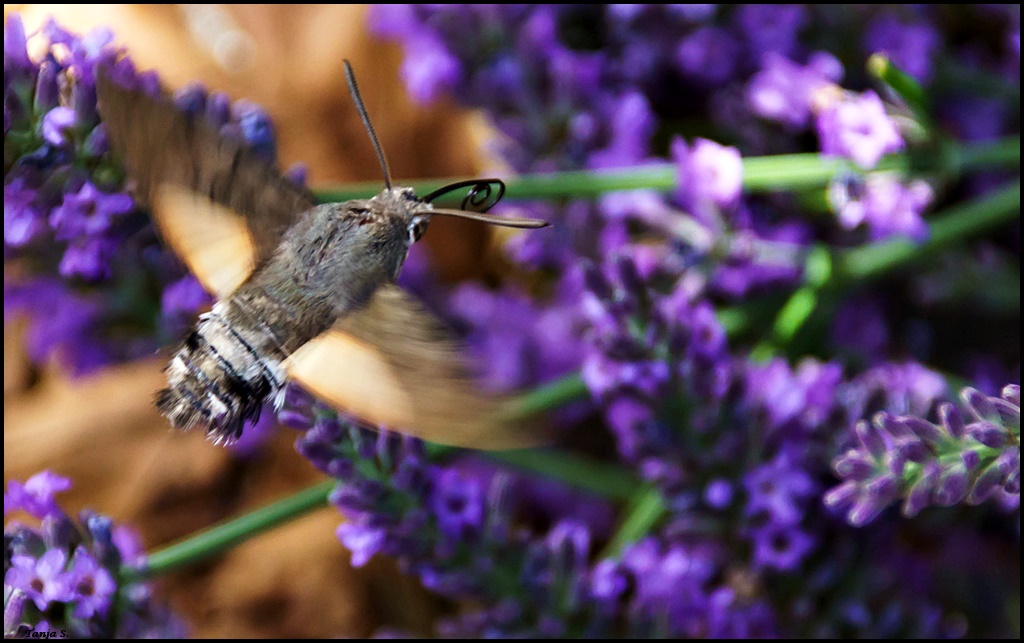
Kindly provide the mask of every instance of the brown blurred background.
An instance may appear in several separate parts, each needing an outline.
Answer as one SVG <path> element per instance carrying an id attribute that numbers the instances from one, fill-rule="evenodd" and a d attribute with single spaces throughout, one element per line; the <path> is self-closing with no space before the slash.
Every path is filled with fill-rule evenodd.
<path id="1" fill-rule="evenodd" d="M 380 178 L 379 169 L 345 86 L 341 60 L 350 59 L 396 179 L 470 175 L 477 167 L 480 129 L 475 118 L 443 102 L 428 110 L 410 104 L 399 79 L 400 48 L 376 40 L 366 32 L 364 6 L 278 5 L 5 5 L 5 13 L 19 11 L 29 32 L 52 14 L 64 28 L 81 33 L 102 25 L 112 28 L 117 43 L 126 47 L 140 69 L 156 69 L 171 89 L 193 81 L 263 105 L 277 125 L 280 165 L 285 168 L 299 160 L 308 165 L 311 186 Z M 223 519 L 236 516 L 314 484 L 322 477 L 293 450 L 294 431 L 283 429 L 272 443 L 251 459 L 240 459 L 205 441 L 201 433 L 172 433 L 150 402 L 164 381 L 160 359 L 113 368 L 81 380 L 68 380 L 57 364 L 34 366 L 27 361 L 21 341 L 22 331 L 17 322 L 4 330 L 4 478 L 23 480 L 46 467 L 73 479 L 76 488 L 64 497 L 67 511 L 88 507 L 139 528 L 150 551 Z M 340 519 L 333 509 L 324 509 L 246 543 L 217 560 L 162 578 L 157 592 L 189 622 L 196 637 L 366 637 L 382 624 L 426 634 L 436 603 L 411 580 L 401 576 L 388 561 L 377 560 L 354 571 L 333 532 Z M 487 227 L 446 219 L 435 222 L 425 240 L 437 271 L 448 280 L 467 276 L 479 267 L 488 235 Z"/>

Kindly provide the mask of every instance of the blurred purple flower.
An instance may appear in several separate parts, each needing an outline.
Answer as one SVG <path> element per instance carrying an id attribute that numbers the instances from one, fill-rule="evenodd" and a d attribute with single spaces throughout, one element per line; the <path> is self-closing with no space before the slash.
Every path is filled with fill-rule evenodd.
<path id="1" fill-rule="evenodd" d="M 746 100 L 753 113 L 764 118 L 780 122 L 793 128 L 804 128 L 809 122 L 819 94 L 843 78 L 843 68 L 838 59 L 826 52 L 817 52 L 811 56 L 807 65 L 802 67 L 784 56 L 770 51 L 762 58 L 762 69 L 749 80 L 746 90 Z"/>
<path id="2" fill-rule="evenodd" d="M 45 217 L 38 206 L 34 204 L 36 191 L 26 186 L 26 181 L 19 177 L 4 186 L 4 236 L 6 245 L 17 248 L 25 246 L 39 236 L 47 229 Z"/>
<path id="3" fill-rule="evenodd" d="M 67 560 L 67 553 L 58 549 L 47 550 L 39 559 L 17 554 L 11 558 L 11 567 L 5 572 L 5 587 L 24 592 L 34 601 L 39 610 L 47 610 L 51 602 L 65 602 L 71 600 L 73 595 L 66 578 L 65 567 Z"/>
<path id="4" fill-rule="evenodd" d="M 161 307 L 164 318 L 172 320 L 190 318 L 197 311 L 209 306 L 212 302 L 212 298 L 205 290 L 198 280 L 193 275 L 187 275 L 181 279 L 168 285 L 163 291 L 161 299 Z"/>
<path id="5" fill-rule="evenodd" d="M 904 147 L 904 141 L 891 117 L 886 113 L 884 105 L 876 93 L 870 90 L 862 94 L 836 98 L 827 103 L 817 114 L 816 123 L 822 154 L 849 158 L 864 170 L 872 169 L 885 154 L 896 152 Z"/>
<path id="6" fill-rule="evenodd" d="M 706 503 L 711 507 L 715 509 L 723 509 L 727 507 L 731 504 L 734 493 L 733 486 L 728 480 L 722 479 L 714 479 L 705 488 L 703 497 Z"/>
<path id="7" fill-rule="evenodd" d="M 892 414 L 926 416 L 935 404 L 945 398 L 949 391 L 946 381 L 941 375 L 915 362 L 886 362 L 865 370 L 845 384 L 837 395 L 851 418 L 856 419 L 867 417 L 882 409 Z"/>
<path id="8" fill-rule="evenodd" d="M 46 515 L 57 511 L 57 505 L 55 501 L 56 494 L 71 489 L 71 480 L 47 470 L 34 475 L 23 484 L 15 480 L 10 481 L 4 494 L 4 516 L 19 510 L 24 511 L 36 518 L 42 519 Z"/>
<path id="9" fill-rule="evenodd" d="M 798 5 L 742 5 L 737 8 L 735 16 L 738 27 L 747 37 L 745 41 L 754 60 L 759 60 L 763 54 L 771 52 L 790 57 L 797 48 L 799 33 L 807 23 L 807 7 Z"/>
<path id="10" fill-rule="evenodd" d="M 793 572 L 798 570 L 803 562 L 814 549 L 816 545 L 815 539 L 808 533 L 798 528 L 773 525 L 769 527 L 754 530 L 753 535 L 754 548 L 753 561 L 756 568 L 768 568 L 783 572 Z"/>
<path id="11" fill-rule="evenodd" d="M 386 535 L 383 529 L 371 527 L 367 525 L 357 525 L 345 522 L 337 528 L 337 535 L 339 539 L 351 553 L 351 564 L 357 568 L 362 566 L 379 551 Z"/>
<path id="12" fill-rule="evenodd" d="M 895 64 L 922 83 L 928 83 L 932 72 L 932 61 L 941 43 L 941 37 L 935 28 L 919 16 L 915 20 L 905 21 L 892 13 L 882 13 L 871 21 L 864 36 L 864 49 L 867 54 L 881 52 L 891 59 Z"/>
<path id="13" fill-rule="evenodd" d="M 450 538 L 464 538 L 469 534 L 475 533 L 482 527 L 483 513 L 483 496 L 480 489 L 474 480 L 463 477 L 459 472 L 448 469 L 435 479 L 430 504 L 442 532 Z"/>
<path id="14" fill-rule="evenodd" d="M 886 316 L 881 304 L 877 299 L 868 297 L 859 297 L 847 301 L 838 309 L 834 317 L 830 334 L 834 345 L 860 359 L 865 359 L 872 363 L 883 359 L 889 346 L 891 338 Z"/>
<path id="15" fill-rule="evenodd" d="M 96 616 L 104 617 L 111 606 L 111 599 L 117 589 L 117 585 L 112 575 L 92 558 L 84 547 L 79 546 L 72 558 L 72 564 L 65 577 L 65 583 L 71 595 L 67 600 L 75 602 L 74 617 L 87 619 Z"/>
<path id="16" fill-rule="evenodd" d="M 931 204 L 934 194 L 929 185 L 919 179 L 905 185 L 893 177 L 882 174 L 873 174 L 867 178 L 854 195 L 841 181 L 834 184 L 830 196 L 842 227 L 852 229 L 864 224 L 868 228 L 870 240 L 877 241 L 896 235 L 907 236 L 919 243 L 928 237 L 928 228 L 921 216 L 924 210 Z"/>
<path id="17" fill-rule="evenodd" d="M 706 139 L 696 139 L 690 147 L 682 138 L 676 137 L 671 142 L 672 155 L 677 167 L 679 187 L 679 198 L 683 205 L 699 217 L 704 217 L 708 208 L 728 208 L 738 201 L 742 188 L 743 168 L 740 153 L 735 148 L 727 147 Z"/>
<path id="18" fill-rule="evenodd" d="M 255 153 L 268 163 L 273 164 L 276 160 L 276 136 L 274 128 L 269 116 L 259 105 L 245 101 L 237 101 L 231 105 L 232 121 L 237 124 L 241 135 L 240 140 L 248 144 Z"/>
<path id="19" fill-rule="evenodd" d="M 112 273 L 110 262 L 116 251 L 117 247 L 113 241 L 103 238 L 73 240 L 67 247 L 58 267 L 59 274 L 66 278 L 79 278 L 89 281 L 95 281 L 108 279 Z"/>
<path id="20" fill-rule="evenodd" d="M 131 211 L 135 206 L 131 197 L 120 193 L 108 194 L 100 191 L 90 182 L 86 182 L 77 192 L 65 194 L 61 205 L 53 210 L 50 217 L 50 224 L 55 230 L 59 240 L 68 240 L 84 235 L 97 235 L 109 229 L 116 218 Z"/>
<path id="21" fill-rule="evenodd" d="M 406 45 L 407 54 L 401 67 L 401 75 L 413 100 L 421 104 L 430 104 L 437 100 L 440 95 L 455 85 L 461 78 L 461 65 L 457 58 L 452 55 L 445 44 L 439 39 L 421 33 L 417 38 Z"/>
<path id="22" fill-rule="evenodd" d="M 68 142 L 68 132 L 73 128 L 76 123 L 77 117 L 73 109 L 66 107 L 55 107 L 48 112 L 43 118 L 41 129 L 42 136 L 48 142 L 56 146 L 65 146 Z"/>
<path id="23" fill-rule="evenodd" d="M 747 399 L 757 408 L 767 414 L 769 430 L 780 427 L 798 419 L 809 430 L 816 428 L 829 414 L 834 404 L 834 393 L 842 379 L 842 368 L 835 363 L 822 363 L 812 359 L 803 360 L 795 372 L 791 371 L 785 360 L 777 358 L 764 365 L 750 365 L 747 370 L 747 388 L 749 392 Z"/>
<path id="24" fill-rule="evenodd" d="M 610 133 L 610 140 L 607 147 L 592 153 L 588 162 L 589 167 L 597 169 L 631 166 L 643 160 L 649 152 L 650 139 L 655 129 L 655 119 L 648 102 L 644 96 L 638 92 L 631 92 L 611 102 L 611 106 L 607 107 L 606 118 L 609 123 Z"/>
<path id="25" fill-rule="evenodd" d="M 580 341 L 571 322 L 559 309 L 542 307 L 521 294 L 513 291 L 488 291 L 475 284 L 468 283 L 454 290 L 448 302 L 453 316 L 468 326 L 469 332 L 467 339 L 470 349 L 476 357 L 475 362 L 482 367 L 481 379 L 487 389 L 495 391 L 509 391 L 552 379 L 578 367 L 580 356 Z"/>
<path id="26" fill-rule="evenodd" d="M 799 524 L 803 515 L 803 505 L 817 490 L 817 486 L 807 473 L 800 469 L 796 460 L 783 452 L 769 462 L 759 466 L 746 474 L 743 481 L 747 493 L 746 516 L 767 519 L 767 524 L 779 527 L 784 527 Z"/>
<path id="27" fill-rule="evenodd" d="M 675 55 L 675 64 L 683 74 L 693 79 L 713 85 L 723 84 L 733 76 L 737 63 L 737 57 L 740 47 L 733 36 L 726 30 L 716 27 L 701 27 L 684 37 L 679 43 Z"/>
<path id="28" fill-rule="evenodd" d="M 410 37 L 419 32 L 420 24 L 415 5 L 403 4 L 376 4 L 371 6 L 368 16 L 368 24 L 371 31 L 380 37 L 388 39 L 403 37 Z"/>

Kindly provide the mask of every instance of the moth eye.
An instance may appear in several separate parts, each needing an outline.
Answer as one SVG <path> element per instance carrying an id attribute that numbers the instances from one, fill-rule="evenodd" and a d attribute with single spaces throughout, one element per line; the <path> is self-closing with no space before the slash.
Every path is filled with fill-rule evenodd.
<path id="1" fill-rule="evenodd" d="M 416 242 L 420 240 L 425 232 L 427 225 L 427 219 L 416 219 L 409 225 L 410 243 Z"/>

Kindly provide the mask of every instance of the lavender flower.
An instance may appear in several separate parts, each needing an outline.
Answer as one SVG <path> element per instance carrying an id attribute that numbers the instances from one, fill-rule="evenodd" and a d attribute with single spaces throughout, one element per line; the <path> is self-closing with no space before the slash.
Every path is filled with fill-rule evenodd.
<path id="1" fill-rule="evenodd" d="M 815 52 L 804 68 L 778 53 L 770 52 L 764 56 L 761 70 L 750 79 L 746 91 L 746 100 L 753 113 L 764 118 L 776 121 L 794 128 L 802 128 L 808 124 L 815 109 L 819 96 L 843 78 L 842 64 L 828 52 Z"/>
<path id="2" fill-rule="evenodd" d="M 891 117 L 887 113 L 879 96 L 870 90 L 860 95 L 849 95 L 833 99 L 818 112 L 816 123 L 822 154 L 850 158 L 862 169 L 872 169 L 884 155 L 902 149 L 904 141 Z"/>
<path id="3" fill-rule="evenodd" d="M 672 153 L 679 169 L 680 201 L 689 209 L 699 216 L 709 207 L 725 208 L 734 205 L 738 201 L 742 185 L 742 164 L 739 152 L 733 148 L 727 148 L 709 140 L 697 139 L 691 148 L 680 138 L 672 141 Z"/>
<path id="4" fill-rule="evenodd" d="M 881 174 L 874 174 L 851 192 L 848 182 L 836 182 L 830 193 L 840 223 L 844 228 L 853 229 L 863 224 L 868 228 L 870 240 L 877 241 L 896 235 L 906 236 L 919 242 L 927 238 L 928 229 L 921 215 L 933 200 L 933 192 L 927 183 L 918 180 L 905 185 L 895 178 Z"/>
<path id="5" fill-rule="evenodd" d="M 386 433 L 374 434 L 309 402 L 293 390 L 289 392 L 287 408 L 309 428 L 296 445 L 317 467 L 340 480 L 331 500 L 348 518 L 338 529 L 339 539 L 351 550 L 353 564 L 362 565 L 375 554 L 395 555 L 403 568 L 418 575 L 428 588 L 450 598 L 472 597 L 480 606 L 479 610 L 440 621 L 437 629 L 442 636 L 607 635 L 614 632 L 635 636 L 706 634 L 713 636 L 762 635 L 775 631 L 771 608 L 764 602 L 739 600 L 715 584 L 715 548 L 671 546 L 650 537 L 626 550 L 620 560 L 592 560 L 592 535 L 584 524 L 573 521 L 556 522 L 547 532 L 534 534 L 510 521 L 515 510 L 505 474 L 493 477 L 488 485 L 457 463 L 435 464 L 417 440 Z"/>
<path id="6" fill-rule="evenodd" d="M 20 590 L 33 600 L 38 610 L 46 610 L 52 602 L 70 602 L 74 596 L 64 572 L 67 555 L 63 550 L 49 550 L 37 560 L 30 556 L 18 555 L 11 555 L 11 567 L 5 571 L 5 589 L 9 584 L 15 591 Z"/>
<path id="7" fill-rule="evenodd" d="M 138 564 L 140 560 L 132 545 L 138 538 L 121 527 L 115 528 L 108 518 L 85 511 L 77 523 L 64 513 L 54 500 L 54 495 L 70 488 L 71 481 L 46 470 L 23 483 L 11 481 L 5 494 L 5 516 L 22 511 L 39 520 L 39 528 L 13 522 L 5 526 L 5 636 L 10 637 L 28 631 L 62 630 L 75 637 L 183 637 L 184 626 L 168 612 L 150 600 L 148 587 L 138 582 L 123 583 L 117 579 L 122 563 Z"/>
<path id="8" fill-rule="evenodd" d="M 1000 398 L 988 397 L 971 388 L 962 389 L 961 398 L 967 416 L 953 404 L 944 404 L 939 410 L 939 423 L 935 424 L 918 416 L 878 414 L 871 423 L 860 422 L 855 429 L 860 445 L 847 451 L 833 462 L 833 467 L 844 482 L 827 493 L 824 501 L 832 508 L 847 511 L 847 520 L 856 527 L 868 523 L 892 502 L 903 499 L 902 513 L 911 518 L 930 505 L 946 506 L 963 502 L 978 504 L 998 494 L 1009 494 L 1019 498 L 1019 436 L 1020 426 L 1019 385 L 1008 385 Z"/>

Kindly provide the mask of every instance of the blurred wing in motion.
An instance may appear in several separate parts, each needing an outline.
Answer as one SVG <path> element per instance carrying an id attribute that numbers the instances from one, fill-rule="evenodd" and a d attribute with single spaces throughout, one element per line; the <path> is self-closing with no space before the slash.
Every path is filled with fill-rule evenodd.
<path id="1" fill-rule="evenodd" d="M 270 255 L 298 214 L 317 205 L 312 193 L 282 176 L 280 172 L 238 141 L 221 135 L 202 115 L 189 114 L 177 108 L 166 94 L 155 97 L 119 86 L 103 72 L 96 77 L 99 108 L 113 152 L 121 159 L 127 174 L 134 181 L 136 198 L 152 209 L 155 221 L 170 245 L 211 292 L 224 296 L 226 286 L 241 284 L 261 261 Z M 233 216 L 238 223 L 226 223 Z"/>
<path id="2" fill-rule="evenodd" d="M 243 217 L 230 209 L 182 186 L 172 183 L 163 183 L 153 191 L 151 208 L 164 238 L 179 256 L 185 259 L 191 271 L 208 291 L 220 298 L 226 297 L 244 283 L 256 268 L 257 254 L 252 237 Z"/>
<path id="3" fill-rule="evenodd" d="M 366 421 L 377 423 L 438 443 L 481 449 L 503 449 L 527 446 L 538 443 L 537 437 L 508 415 L 508 399 L 493 396 L 476 389 L 462 361 L 460 347 L 432 316 L 396 286 L 388 284 L 379 289 L 366 307 L 340 321 L 336 327 L 306 344 L 284 362 L 289 375 L 318 397 Z"/>

